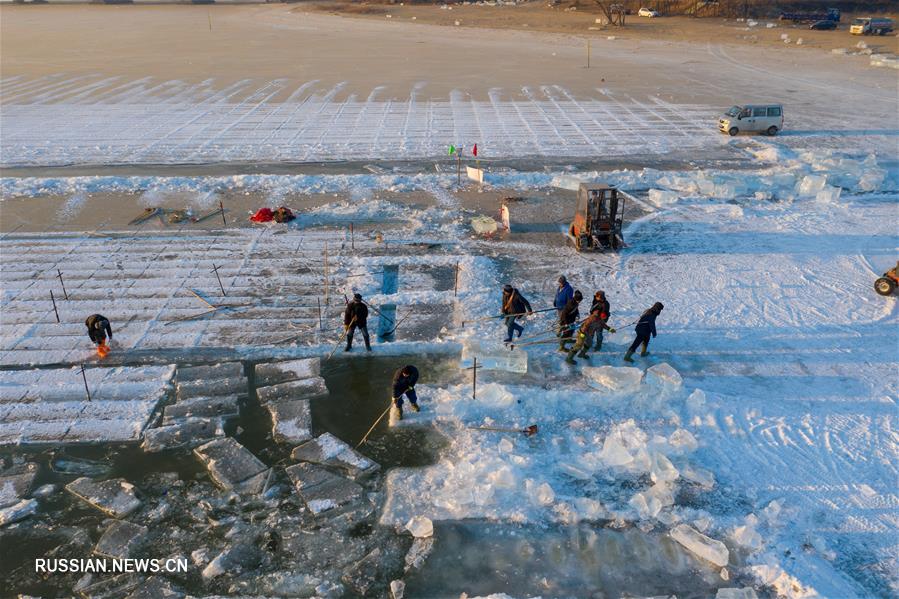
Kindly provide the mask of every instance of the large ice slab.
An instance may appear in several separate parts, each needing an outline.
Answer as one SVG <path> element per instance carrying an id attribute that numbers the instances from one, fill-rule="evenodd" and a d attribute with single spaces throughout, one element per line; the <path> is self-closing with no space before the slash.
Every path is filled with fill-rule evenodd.
<path id="1" fill-rule="evenodd" d="M 198 381 L 241 378 L 244 377 L 244 368 L 242 362 L 226 362 L 221 364 L 187 367 L 178 367 L 177 378 L 178 383 L 184 383 L 192 381 Z"/>
<path id="2" fill-rule="evenodd" d="M 257 364 L 255 367 L 256 387 L 270 386 L 286 382 L 318 377 L 320 373 L 320 357 L 278 362 Z"/>
<path id="3" fill-rule="evenodd" d="M 103 481 L 95 481 L 86 477 L 81 477 L 65 486 L 66 490 L 94 507 L 115 518 L 122 518 L 137 509 L 141 504 L 135 493 L 134 486 L 121 478 L 111 479 Z"/>
<path id="4" fill-rule="evenodd" d="M 582 367 L 581 370 L 588 385 L 601 391 L 616 393 L 633 393 L 639 390 L 644 373 L 638 368 L 630 367 L 598 366 L 600 367 Z"/>
<path id="5" fill-rule="evenodd" d="M 308 442 L 295 448 L 291 454 L 293 460 L 308 462 L 339 468 L 347 472 L 351 477 L 356 478 L 367 475 L 379 469 L 380 465 L 357 452 L 346 443 L 330 433 L 325 433 Z"/>
<path id="6" fill-rule="evenodd" d="M 297 444 L 305 442 L 312 438 L 311 427 L 311 412 L 309 400 L 299 399 L 297 400 L 281 400 L 269 402 L 264 405 L 271 415 L 273 424 L 272 429 L 273 437 L 277 442 Z"/>
<path id="7" fill-rule="evenodd" d="M 194 453 L 204 464 L 213 480 L 224 489 L 244 493 L 252 494 L 261 492 L 268 470 L 267 466 L 248 450 L 230 437 L 214 440 L 194 449 Z"/>
<path id="8" fill-rule="evenodd" d="M 363 493 L 362 487 L 353 481 L 333 473 L 321 466 L 307 463 L 302 463 L 287 467 L 285 471 L 294 485 L 299 495 L 311 512 L 316 515 L 328 510 L 356 501 L 362 497 Z"/>
<path id="9" fill-rule="evenodd" d="M 721 542 L 710 538 L 694 529 L 686 524 L 679 524 L 670 531 L 670 536 L 687 549 L 699 557 L 706 560 L 719 567 L 726 567 L 729 561 L 729 552 L 726 546 Z"/>
<path id="10" fill-rule="evenodd" d="M 122 559 L 130 557 L 131 553 L 138 547 L 148 533 L 147 527 L 126 521 L 116 520 L 109 524 L 94 548 L 93 552 L 98 555 L 106 557 Z"/>
<path id="11" fill-rule="evenodd" d="M 512 349 L 500 343 L 481 342 L 480 340 L 470 338 L 465 340 L 461 356 L 460 368 L 471 368 L 476 357 L 479 368 L 486 370 L 503 370 L 511 372 L 526 373 L 528 368 L 528 353 L 519 348 Z"/>
<path id="12" fill-rule="evenodd" d="M 680 388 L 683 382 L 680 374 L 672 367 L 666 363 L 660 363 L 647 369 L 645 377 L 647 384 L 654 385 L 665 390 L 672 391 Z"/>
<path id="13" fill-rule="evenodd" d="M 243 376 L 239 377 L 214 379 L 200 379 L 177 383 L 177 395 L 179 400 L 182 400 L 199 397 L 205 397 L 217 395 L 246 395 L 248 391 L 247 379 Z"/>
<path id="14" fill-rule="evenodd" d="M 188 418 L 177 423 L 156 428 L 148 429 L 144 432 L 144 439 L 141 447 L 145 451 L 150 453 L 179 448 L 187 448 L 202 444 L 216 437 L 225 435 L 219 419 L 193 418 Z"/>
<path id="15" fill-rule="evenodd" d="M 8 506 L 18 502 L 28 494 L 33 485 L 39 469 L 38 463 L 24 463 L 26 464 L 16 465 L 0 472 L 0 508 Z"/>
<path id="16" fill-rule="evenodd" d="M 309 398 L 329 394 L 324 379 L 320 377 L 305 379 L 287 382 L 265 387 L 261 387 L 257 389 L 257 395 L 260 403 L 288 399 L 296 399 Z"/>
<path id="17" fill-rule="evenodd" d="M 195 397 L 164 407 L 163 424 L 172 424 L 179 420 L 190 418 L 218 418 L 223 419 L 234 418 L 239 415 L 238 400 L 237 394 L 213 397 Z"/>
<path id="18" fill-rule="evenodd" d="M 33 499 L 24 499 L 18 502 L 0 509 L 0 527 L 22 520 L 36 513 L 38 505 L 37 501 Z"/>

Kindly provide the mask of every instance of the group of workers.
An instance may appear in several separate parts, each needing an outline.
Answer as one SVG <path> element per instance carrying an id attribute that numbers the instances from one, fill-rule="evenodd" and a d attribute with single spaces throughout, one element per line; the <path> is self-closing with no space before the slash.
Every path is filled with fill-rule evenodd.
<path id="1" fill-rule="evenodd" d="M 611 308 L 604 290 L 594 292 L 588 317 L 580 321 L 580 305 L 584 298 L 580 291 L 573 288 L 564 276 L 560 276 L 553 304 L 559 320 L 555 328 L 559 341 L 559 351 L 566 353 L 566 363 L 575 364 L 575 357 L 589 359 L 588 351 L 592 348 L 598 353 L 602 347 L 604 331 L 617 332 L 608 324 Z M 507 284 L 503 286 L 502 307 L 506 329 L 505 343 L 512 343 L 515 336 L 520 338 L 525 328 L 518 320 L 534 312 L 529 302 L 518 289 Z M 419 412 L 418 398 L 414 388 L 419 378 L 419 370 L 413 365 L 407 365 L 394 372 L 391 396 L 393 419 L 402 420 L 404 397 L 408 399 L 413 411 Z M 367 326 L 368 306 L 360 294 L 355 293 L 352 301 L 348 301 L 344 314 L 345 352 L 351 351 L 355 330 L 361 331 L 366 349 L 371 352 L 370 338 Z M 626 362 L 633 362 L 633 353 L 642 346 L 640 356 L 647 356 L 650 338 L 656 336 L 656 319 L 664 307 L 662 303 L 657 302 L 643 313 L 635 324 L 636 337 L 623 357 Z M 97 345 L 98 352 L 102 358 L 110 351 L 106 339 L 112 340 L 112 332 L 109 320 L 100 314 L 93 314 L 85 321 L 91 341 Z"/>
<path id="2" fill-rule="evenodd" d="M 596 353 L 601 349 L 604 331 L 617 332 L 608 323 L 611 307 L 603 290 L 596 291 L 593 297 L 589 314 L 584 320 L 580 321 L 580 305 L 584 298 L 582 292 L 574 290 L 564 275 L 559 277 L 553 305 L 557 312 L 558 322 L 555 326 L 556 334 L 559 338 L 559 351 L 567 353 L 566 362 L 575 365 L 575 357 L 589 359 L 588 351 L 593 348 Z M 533 310 L 529 302 L 518 289 L 508 284 L 503 286 L 502 305 L 502 313 L 505 317 L 506 333 L 504 343 L 513 343 L 513 334 L 520 338 L 525 327 L 517 321 L 525 316 L 533 314 Z M 656 302 L 653 306 L 646 310 L 635 323 L 636 337 L 624 356 L 624 361 L 633 362 L 632 356 L 638 347 L 642 346 L 640 356 L 649 355 L 648 346 L 651 337 L 655 337 L 657 333 L 655 322 L 664 307 L 661 302 Z"/>

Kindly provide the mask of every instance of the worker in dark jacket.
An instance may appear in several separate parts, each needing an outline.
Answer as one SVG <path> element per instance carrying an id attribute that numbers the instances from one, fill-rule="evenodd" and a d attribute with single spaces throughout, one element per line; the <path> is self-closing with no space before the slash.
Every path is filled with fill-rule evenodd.
<path id="1" fill-rule="evenodd" d="M 402 368 L 397 370 L 394 375 L 393 380 L 392 401 L 396 410 L 395 417 L 398 421 L 402 419 L 403 395 L 409 399 L 412 410 L 416 412 L 420 411 L 417 401 L 418 399 L 414 387 L 418 380 L 419 376 L 419 370 L 413 365 L 407 365 Z"/>
<path id="2" fill-rule="evenodd" d="M 111 340 L 113 336 L 109 320 L 105 317 L 99 314 L 93 314 L 86 319 L 85 324 L 88 329 L 89 338 L 97 345 L 105 344 L 107 337 Z"/>
<path id="3" fill-rule="evenodd" d="M 105 317 L 99 314 L 93 314 L 86 319 L 85 324 L 88 330 L 88 334 L 91 341 L 97 345 L 98 352 L 102 358 L 109 353 L 109 348 L 106 342 L 108 337 L 111 342 L 112 338 L 112 333 L 109 320 Z"/>
<path id="4" fill-rule="evenodd" d="M 359 329 L 362 333 L 365 344 L 366 350 L 371 351 L 369 332 L 368 333 L 367 327 L 368 307 L 363 300 L 361 294 L 355 293 L 352 301 L 348 303 L 344 315 L 344 324 L 347 332 L 346 341 L 346 346 L 344 351 L 349 352 L 352 347 L 352 343 L 355 329 Z"/>
<path id="5" fill-rule="evenodd" d="M 529 315 L 533 313 L 531 306 L 527 299 L 523 297 L 519 291 L 508 284 L 503 286 L 502 305 L 502 314 L 507 315 L 505 321 L 507 328 L 507 334 L 504 342 L 512 342 L 513 332 L 517 332 L 519 338 L 525 328 L 515 321 L 526 313 Z"/>
<path id="6" fill-rule="evenodd" d="M 558 281 L 558 285 L 553 304 L 559 315 L 564 310 L 568 302 L 573 296 L 573 288 L 567 281 L 566 277 L 564 275 L 559 277 Z"/>
<path id="7" fill-rule="evenodd" d="M 636 337 L 624 356 L 624 360 L 628 362 L 633 362 L 632 356 L 637 347 L 642 344 L 641 356 L 645 356 L 649 354 L 648 349 L 648 344 L 650 340 L 650 334 L 653 339 L 657 335 L 655 322 L 657 317 L 664 307 L 662 303 L 656 302 L 652 307 L 644 312 L 639 319 L 635 327 Z"/>
<path id="8" fill-rule="evenodd" d="M 607 324 L 610 314 L 610 305 L 606 298 L 605 292 L 601 290 L 595 293 L 591 308 L 591 313 L 597 306 L 600 310 L 603 323 L 600 327 L 596 329 L 595 337 L 592 341 L 592 346 L 595 353 L 600 351 L 603 341 L 603 334 L 604 330 L 609 330 L 612 334 L 616 331 Z"/>
<path id="9" fill-rule="evenodd" d="M 560 341 L 559 351 L 568 351 L 569 349 L 566 345 L 572 342 L 575 326 L 579 318 L 579 305 L 583 298 L 582 294 L 578 289 L 559 313 L 558 334 Z"/>
<path id="10" fill-rule="evenodd" d="M 601 316 L 600 308 L 596 307 L 591 312 L 578 329 L 576 341 L 575 345 L 568 353 L 566 360 L 569 364 L 575 364 L 574 355 L 583 359 L 589 359 L 587 352 L 591 346 L 591 341 L 595 333 L 596 329 L 603 325 L 603 320 Z"/>

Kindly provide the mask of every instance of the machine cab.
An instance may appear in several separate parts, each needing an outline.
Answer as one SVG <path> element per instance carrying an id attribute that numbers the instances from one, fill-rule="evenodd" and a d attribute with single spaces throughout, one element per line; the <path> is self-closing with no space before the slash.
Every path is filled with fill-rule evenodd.
<path id="1" fill-rule="evenodd" d="M 578 192 L 575 217 L 568 232 L 580 252 L 586 249 L 616 249 L 624 243 L 621 234 L 622 229 L 623 197 L 615 187 L 605 184 L 593 184 L 581 183 Z"/>

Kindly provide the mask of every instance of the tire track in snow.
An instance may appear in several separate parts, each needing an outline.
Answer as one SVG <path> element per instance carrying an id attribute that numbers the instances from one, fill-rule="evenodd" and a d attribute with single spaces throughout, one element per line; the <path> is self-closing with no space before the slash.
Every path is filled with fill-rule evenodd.
<path id="1" fill-rule="evenodd" d="M 8 98 L 4 98 L 4 103 L 14 103 L 23 98 L 28 98 L 28 104 L 41 104 L 43 99 L 53 97 L 53 95 L 59 91 L 71 88 L 81 84 L 85 79 L 89 79 L 92 75 L 81 75 L 61 81 L 49 83 L 50 84 L 14 94 Z"/>

